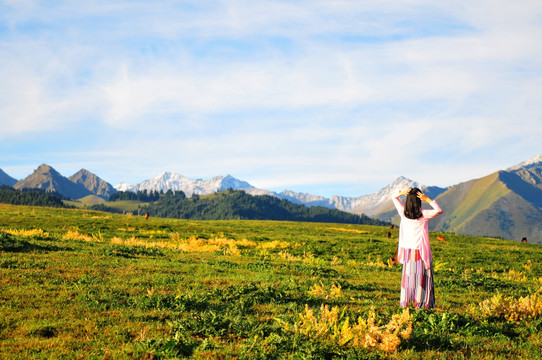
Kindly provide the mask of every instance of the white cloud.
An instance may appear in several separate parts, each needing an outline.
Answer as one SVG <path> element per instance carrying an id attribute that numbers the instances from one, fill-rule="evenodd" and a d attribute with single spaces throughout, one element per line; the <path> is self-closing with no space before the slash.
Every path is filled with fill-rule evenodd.
<path id="1" fill-rule="evenodd" d="M 542 64 L 541 5 L 537 2 L 480 1 L 439 3 L 420 1 L 344 1 L 267 1 L 166 2 L 100 1 L 90 3 L 58 2 L 52 5 L 38 2 L 5 2 L 0 5 L 0 20 L 7 25 L 0 33 L 0 139 L 19 138 L 22 145 L 26 133 L 39 131 L 59 138 L 77 136 L 78 124 L 93 122 L 92 147 L 79 156 L 90 160 L 98 147 L 111 156 L 107 168 L 116 162 L 152 176 L 165 169 L 202 177 L 231 172 L 272 184 L 376 183 L 409 173 L 430 179 L 438 185 L 458 176 L 469 178 L 485 167 L 473 164 L 483 162 L 491 169 L 510 159 L 521 160 L 521 154 L 536 155 L 541 131 Z M 37 145 L 36 153 L 52 152 Z M 30 151 L 21 146 L 10 151 Z M 144 146 L 146 155 L 142 158 L 139 151 Z"/>
<path id="2" fill-rule="evenodd" d="M 320 54 L 296 59 L 293 64 L 283 61 L 238 62 L 222 64 L 214 62 L 195 65 L 196 59 L 190 61 L 180 60 L 181 66 L 177 67 L 173 66 L 174 61 L 168 60 L 155 64 L 151 70 L 131 70 L 128 65 L 121 65 L 117 75 L 102 86 L 110 108 L 107 118 L 109 123 L 127 123 L 133 120 L 156 114 L 178 113 L 183 114 L 215 114 L 221 112 L 278 109 L 319 106 L 338 106 L 366 101 L 372 96 L 373 90 L 353 77 L 351 60 L 341 55 L 326 58 Z"/>

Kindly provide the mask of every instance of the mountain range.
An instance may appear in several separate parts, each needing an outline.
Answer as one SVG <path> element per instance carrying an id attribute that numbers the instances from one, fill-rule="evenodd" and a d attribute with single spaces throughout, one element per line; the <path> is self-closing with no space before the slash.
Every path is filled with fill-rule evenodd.
<path id="1" fill-rule="evenodd" d="M 194 195 L 205 195 L 228 189 L 251 189 L 255 188 L 246 182 L 236 179 L 230 175 L 213 177 L 209 180 L 193 179 L 187 177 L 183 175 L 169 172 L 164 172 L 150 180 L 146 180 L 138 184 L 133 184 L 121 183 L 115 186 L 115 189 L 119 191 L 130 191 L 134 192 L 146 190 L 149 191 L 183 191 L 188 198 Z"/>
<path id="2" fill-rule="evenodd" d="M 76 200 L 89 196 L 97 196 L 107 200 L 111 194 L 117 192 L 114 187 L 87 170 L 83 169 L 68 178 L 63 176 L 53 168 L 46 164 L 42 164 L 30 175 L 23 179 L 18 181 L 8 176 L 8 181 L 4 183 L 0 175 L 0 185 L 9 185 L 19 190 L 26 189 L 38 189 L 47 192 L 56 192 L 68 198 Z M 16 183 L 9 182 L 9 178 L 13 179 Z M 0 174 L 5 173 L 0 170 Z"/>
<path id="3" fill-rule="evenodd" d="M 247 182 L 235 178 L 230 175 L 214 177 L 208 180 L 192 179 L 176 173 L 164 172 L 153 178 L 137 184 L 120 183 L 114 187 L 94 174 L 84 169 L 68 178 L 64 177 L 48 165 L 43 164 L 25 179 L 18 181 L 8 175 L 0 169 L 0 184 L 6 184 L 17 189 L 34 188 L 56 192 L 73 199 L 78 199 L 88 196 L 98 196 L 105 199 L 117 191 L 182 191 L 188 196 L 209 194 L 229 189 L 240 189 L 251 195 L 270 195 L 308 206 L 323 206 L 360 215 L 364 214 L 377 219 L 398 223 L 398 216 L 390 198 L 396 190 L 417 186 L 430 197 L 436 199 L 445 212 L 430 223 L 430 230 L 481 236 L 492 236 L 515 240 L 520 240 L 525 237 L 529 242 L 542 243 L 542 154 L 504 170 L 498 171 L 481 178 L 471 180 L 445 188 L 424 185 L 404 177 L 400 177 L 376 193 L 357 197 L 332 196 L 331 198 L 286 190 L 278 193 L 268 190 L 255 188 Z"/>

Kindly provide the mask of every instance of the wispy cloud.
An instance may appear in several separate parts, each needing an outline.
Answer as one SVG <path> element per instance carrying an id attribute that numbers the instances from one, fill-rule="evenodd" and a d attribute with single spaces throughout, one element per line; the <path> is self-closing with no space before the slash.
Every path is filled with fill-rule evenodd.
<path id="1" fill-rule="evenodd" d="M 419 0 L 391 1 L 219 1 L 151 2 L 127 1 L 60 2 L 0 1 L 0 150 L 4 161 L 0 166 L 9 173 L 44 162 L 71 172 L 87 166 L 111 182 L 140 181 L 166 170 L 202 177 L 228 173 L 261 186 L 321 190 L 325 195 L 373 191 L 402 174 L 437 185 L 448 185 L 506 167 L 540 153 L 542 73 L 542 5 L 535 1 L 454 1 L 441 3 Z"/>

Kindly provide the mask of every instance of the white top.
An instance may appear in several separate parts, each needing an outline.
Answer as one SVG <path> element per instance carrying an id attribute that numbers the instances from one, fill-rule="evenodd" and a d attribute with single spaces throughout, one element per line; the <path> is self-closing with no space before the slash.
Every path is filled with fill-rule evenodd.
<path id="1" fill-rule="evenodd" d="M 429 220 L 441 214 L 442 210 L 434 199 L 429 205 L 433 208 L 430 210 L 422 210 L 422 217 L 415 219 L 406 218 L 404 214 L 404 206 L 399 199 L 399 191 L 391 198 L 401 218 L 399 233 L 399 246 L 398 259 L 402 264 L 403 262 L 404 249 L 416 249 L 420 251 L 420 255 L 425 264 L 426 269 L 430 269 L 432 255 L 430 245 L 428 229 L 428 220 Z"/>

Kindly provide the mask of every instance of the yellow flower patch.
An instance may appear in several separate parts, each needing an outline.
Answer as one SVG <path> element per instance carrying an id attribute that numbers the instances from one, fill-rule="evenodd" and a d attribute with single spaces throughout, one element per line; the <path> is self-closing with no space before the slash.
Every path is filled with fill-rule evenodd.
<path id="1" fill-rule="evenodd" d="M 43 237 L 49 237 L 49 233 L 41 229 L 33 229 L 29 230 L 21 229 L 2 229 L 1 231 L 15 236 L 30 237 L 38 236 Z"/>
<path id="2" fill-rule="evenodd" d="M 393 315 L 392 319 L 385 325 L 380 326 L 376 322 L 376 316 L 373 308 L 371 309 L 366 320 L 360 317 L 351 326 L 349 317 L 344 317 L 344 312 L 340 312 L 338 307 L 333 307 L 330 309 L 328 305 L 322 304 L 318 315 L 306 305 L 303 313 L 299 314 L 300 320 L 292 325 L 284 322 L 283 327 L 286 331 L 294 332 L 299 335 L 303 335 L 314 341 L 329 341 L 337 343 L 340 346 L 362 346 L 368 348 L 378 348 L 383 351 L 390 352 L 396 350 L 402 341 L 410 338 L 412 331 L 412 325 L 411 316 L 408 309 L 404 309 L 402 313 Z"/>

